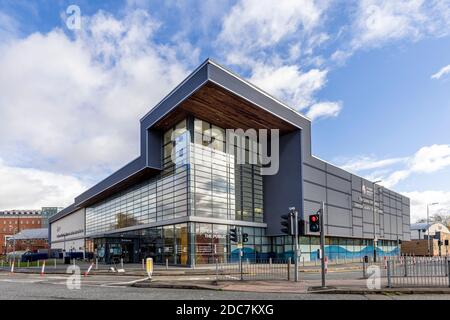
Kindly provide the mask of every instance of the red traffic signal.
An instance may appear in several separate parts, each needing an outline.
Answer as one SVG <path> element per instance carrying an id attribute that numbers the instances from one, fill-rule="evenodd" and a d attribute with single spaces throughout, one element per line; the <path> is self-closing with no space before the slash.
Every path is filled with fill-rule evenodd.
<path id="1" fill-rule="evenodd" d="M 315 214 L 309 216 L 309 231 L 312 232 L 319 232 L 320 230 L 320 218 L 319 213 L 315 213 Z"/>

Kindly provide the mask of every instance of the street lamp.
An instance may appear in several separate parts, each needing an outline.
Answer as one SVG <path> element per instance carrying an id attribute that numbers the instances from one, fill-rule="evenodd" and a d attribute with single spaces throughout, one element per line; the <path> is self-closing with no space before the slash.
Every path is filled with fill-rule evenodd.
<path id="1" fill-rule="evenodd" d="M 376 184 L 382 182 L 382 180 L 378 180 L 374 182 L 373 183 L 373 221 L 374 239 L 374 243 L 373 241 L 374 247 L 374 262 L 376 262 L 376 252 L 377 242 L 376 225 L 376 221 L 375 202 L 375 188 Z"/>
<path id="2" fill-rule="evenodd" d="M 427 206 L 427 233 L 428 251 L 428 255 L 430 256 L 431 251 L 430 240 L 430 236 L 429 231 L 430 227 L 429 212 L 429 207 L 434 205 L 438 205 L 440 203 L 435 202 L 433 203 L 428 203 Z"/>

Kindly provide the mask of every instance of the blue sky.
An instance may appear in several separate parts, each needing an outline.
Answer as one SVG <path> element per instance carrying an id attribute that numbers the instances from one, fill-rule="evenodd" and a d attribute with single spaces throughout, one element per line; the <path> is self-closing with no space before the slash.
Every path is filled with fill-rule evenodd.
<path id="1" fill-rule="evenodd" d="M 381 0 L 346 1 L 331 0 L 265 1 L 248 0 L 226 1 L 24 1 L 0 0 L 0 204 L 0 209 L 29 208 L 51 205 L 67 206 L 77 194 L 134 158 L 138 153 L 138 120 L 154 105 L 203 60 L 209 57 L 230 68 L 311 118 L 313 122 L 313 154 L 370 179 L 381 179 L 384 185 L 411 197 L 413 220 L 424 216 L 426 202 L 441 202 L 433 210 L 443 213 L 450 213 L 450 66 L 450 0 L 385 1 Z M 67 6 L 75 4 L 81 9 L 81 28 L 73 31 L 67 27 Z"/>

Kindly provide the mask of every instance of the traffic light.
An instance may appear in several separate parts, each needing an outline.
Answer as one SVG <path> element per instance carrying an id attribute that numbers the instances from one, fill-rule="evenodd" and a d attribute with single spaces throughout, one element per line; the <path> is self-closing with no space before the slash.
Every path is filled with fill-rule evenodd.
<path id="1" fill-rule="evenodd" d="M 230 241 L 237 243 L 238 242 L 238 238 L 237 229 L 235 228 L 231 228 L 229 232 Z"/>
<path id="2" fill-rule="evenodd" d="M 318 212 L 314 214 L 309 216 L 309 231 L 312 232 L 319 232 L 320 230 L 320 214 L 319 216 L 320 209 Z"/>
<path id="3" fill-rule="evenodd" d="M 242 236 L 242 242 L 244 243 L 248 242 L 248 234 L 247 233 L 243 233 Z"/>
<path id="4" fill-rule="evenodd" d="M 291 236 L 295 235 L 294 217 L 294 216 L 291 211 L 289 214 L 280 216 L 282 219 L 281 224 L 283 228 L 280 230 L 284 233 Z"/>

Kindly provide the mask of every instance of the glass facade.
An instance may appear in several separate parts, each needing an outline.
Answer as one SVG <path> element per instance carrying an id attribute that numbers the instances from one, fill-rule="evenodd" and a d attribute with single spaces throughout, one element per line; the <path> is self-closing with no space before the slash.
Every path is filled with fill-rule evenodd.
<path id="1" fill-rule="evenodd" d="M 86 208 L 86 235 L 91 235 L 132 226 L 173 219 L 188 215 L 188 170 L 187 157 L 186 122 L 182 120 L 170 133 L 176 131 L 174 141 L 167 142 L 164 146 L 164 170 L 156 177 L 118 193 L 115 195 L 92 206 Z M 172 151 L 176 152 L 177 156 L 175 162 L 170 161 Z M 166 141 L 166 134 L 164 138 Z"/>
<path id="2" fill-rule="evenodd" d="M 190 150 L 190 161 L 191 165 L 190 180 L 192 199 L 192 214 L 198 216 L 258 222 L 263 222 L 263 183 L 259 164 L 250 164 L 248 160 L 243 164 L 238 163 L 237 153 L 244 155 L 246 160 L 251 156 L 258 160 L 258 151 L 251 155 L 249 137 L 246 138 L 245 144 L 237 144 L 233 147 L 227 148 L 226 130 L 199 119 L 194 119 L 193 133 L 194 137 Z"/>
<path id="3" fill-rule="evenodd" d="M 86 208 L 86 233 L 89 250 L 95 253 L 100 262 L 113 263 L 122 259 L 126 262 L 139 262 L 146 257 L 152 257 L 155 263 L 166 263 L 179 265 L 206 264 L 217 261 L 235 261 L 239 259 L 239 250 L 235 244 L 230 242 L 228 236 L 231 225 L 212 222 L 195 222 L 169 223 L 172 219 L 192 216 L 225 220 L 235 220 L 245 222 L 263 222 L 263 179 L 260 172 L 261 166 L 258 161 L 258 151 L 252 151 L 250 138 L 246 137 L 244 143 L 238 143 L 231 148 L 227 146 L 225 130 L 205 121 L 190 117 L 181 121 L 163 133 L 162 171 L 155 177 L 120 192 L 96 204 Z M 243 256 L 250 261 L 272 258 L 286 258 L 293 255 L 293 246 L 291 237 L 266 237 L 264 228 L 242 226 L 242 232 L 248 234 L 248 241 L 243 248 Z M 370 240 L 331 238 L 327 238 L 326 253 L 330 259 L 361 257 L 365 255 L 373 255 L 373 244 Z M 315 260 L 319 242 L 318 237 L 301 237 L 300 244 L 302 255 L 306 261 Z M 396 243 L 392 242 L 379 242 L 377 249 L 381 257 L 396 251 Z M 243 165 L 238 161 L 239 155 L 243 155 L 246 161 Z M 141 226 L 132 231 L 123 231 L 128 227 Z M 149 227 L 148 224 L 161 222 L 159 227 Z M 250 157 L 257 161 L 250 162 Z"/>

